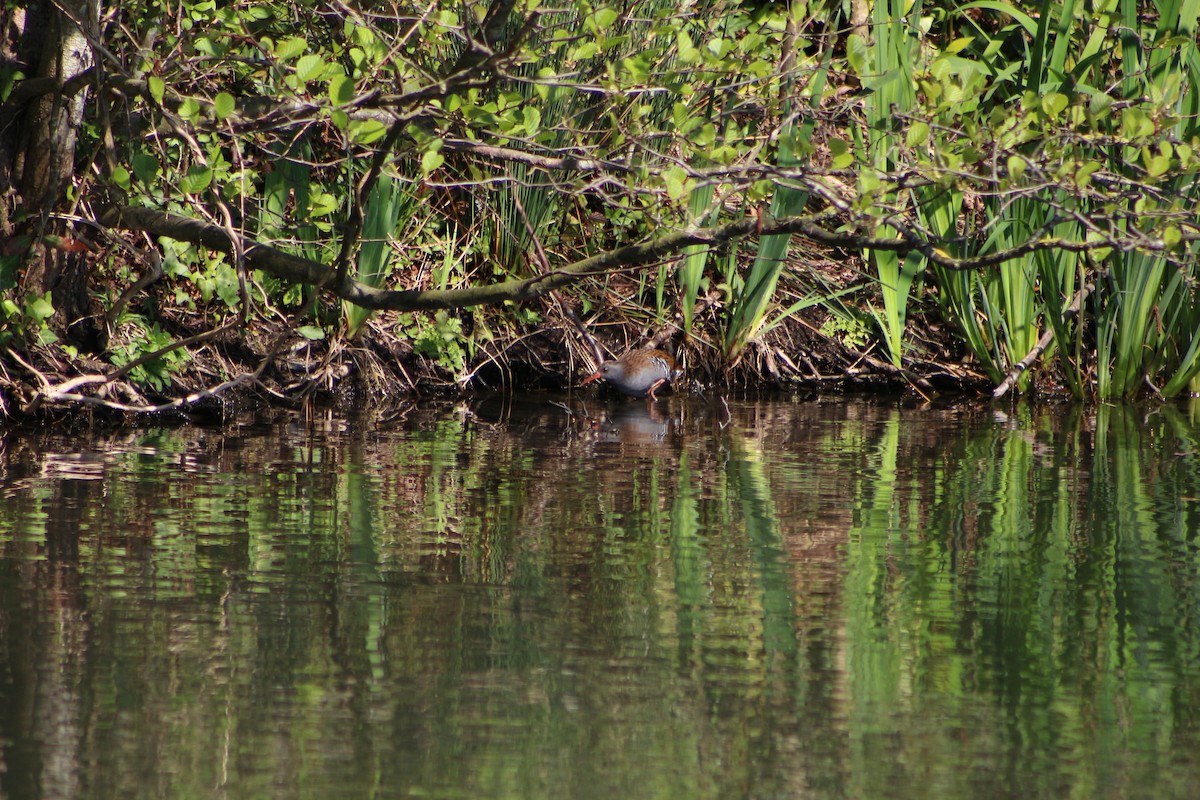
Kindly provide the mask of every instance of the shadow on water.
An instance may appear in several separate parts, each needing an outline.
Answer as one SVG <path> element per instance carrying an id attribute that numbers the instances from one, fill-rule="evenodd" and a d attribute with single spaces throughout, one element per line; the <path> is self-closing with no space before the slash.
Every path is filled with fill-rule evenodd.
<path id="1" fill-rule="evenodd" d="M 1196 547 L 1199 425 L 1186 409 L 932 410 L 857 403 L 612 401 L 527 396 L 411 410 L 402 420 L 328 417 L 309 423 L 118 432 L 85 440 L 14 433 L 0 441 L 0 793 L 7 797 L 258 796 L 689 797 L 1133 797 L 1187 797 L 1200 776 L 1200 573 Z"/>

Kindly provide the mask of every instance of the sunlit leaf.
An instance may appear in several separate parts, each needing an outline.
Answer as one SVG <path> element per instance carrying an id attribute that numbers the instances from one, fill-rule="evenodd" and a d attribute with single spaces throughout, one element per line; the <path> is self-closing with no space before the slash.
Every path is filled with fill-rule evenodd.
<path id="1" fill-rule="evenodd" d="M 699 52 L 687 32 L 681 29 L 677 35 L 677 48 L 680 63 L 686 65 L 692 64 L 699 59 Z"/>
<path id="2" fill-rule="evenodd" d="M 426 177 L 442 166 L 445 160 L 441 153 L 436 150 L 428 150 L 422 155 L 421 164 L 422 175 Z"/>
<path id="3" fill-rule="evenodd" d="M 314 341 L 323 340 L 326 335 L 324 330 L 320 327 L 308 325 L 296 327 L 296 332 L 308 340 Z"/>
<path id="4" fill-rule="evenodd" d="M 689 189 L 687 172 L 683 167 L 677 166 L 673 166 L 663 171 L 662 176 L 669 197 L 673 200 L 679 200 Z"/>
<path id="5" fill-rule="evenodd" d="M 849 144 L 846 140 L 835 137 L 828 140 L 827 144 L 832 156 L 831 167 L 836 170 L 846 169 L 852 165 L 854 160 L 854 154 Z"/>
<path id="6" fill-rule="evenodd" d="M 306 83 L 313 80 L 320 78 L 325 68 L 325 61 L 321 56 L 314 54 L 304 56 L 297 60 L 295 67 L 296 75 L 299 80 Z"/>
<path id="7" fill-rule="evenodd" d="M 348 104 L 354 99 L 355 85 L 354 81 L 346 75 L 342 74 L 336 76 L 330 81 L 329 88 L 329 96 L 334 106 L 343 106 Z"/>
<path id="8" fill-rule="evenodd" d="M 523 119 L 522 124 L 528 136 L 532 137 L 538 134 L 541 124 L 541 114 L 537 107 L 533 106 L 526 106 L 523 110 Z"/>
<path id="9" fill-rule="evenodd" d="M 132 186 L 131 176 L 129 170 L 123 166 L 118 164 L 112 170 L 111 176 L 115 184 L 122 189 L 128 191 Z"/>
<path id="10" fill-rule="evenodd" d="M 1019 181 L 1026 171 L 1028 165 L 1026 161 L 1022 156 L 1016 155 L 1010 155 L 1007 159 L 1007 167 L 1010 177 L 1015 181 Z"/>
<path id="11" fill-rule="evenodd" d="M 54 308 L 50 300 L 50 293 L 41 297 L 35 297 L 26 304 L 25 309 L 25 314 L 35 321 L 43 321 L 48 319 L 54 315 Z"/>
<path id="12" fill-rule="evenodd" d="M 339 203 L 338 198 L 331 194 L 326 192 L 316 192 L 310 200 L 309 216 L 315 218 L 324 217 L 337 211 L 339 207 Z"/>
<path id="13" fill-rule="evenodd" d="M 1123 134 L 1131 140 L 1138 140 L 1154 135 L 1154 122 L 1146 113 L 1137 108 L 1130 107 L 1122 110 L 1121 115 L 1121 129 Z"/>
<path id="14" fill-rule="evenodd" d="M 285 39 L 275 45 L 274 56 L 281 61 L 289 61 L 305 53 L 308 48 L 308 44 L 305 39 L 297 37 Z"/>
<path id="15" fill-rule="evenodd" d="M 161 77 L 151 76 L 147 80 L 147 85 L 152 98 L 157 105 L 162 105 L 165 91 L 165 84 Z"/>
<path id="16" fill-rule="evenodd" d="M 589 19 L 588 22 L 596 32 L 602 32 L 608 29 L 619 17 L 618 11 L 610 7 L 604 7 L 595 11 Z"/>
<path id="17" fill-rule="evenodd" d="M 1171 164 L 1171 160 L 1168 156 L 1164 156 L 1160 154 L 1155 154 L 1144 160 L 1148 177 L 1155 178 L 1166 173 L 1169 169 Z"/>
<path id="18" fill-rule="evenodd" d="M 910 126 L 906 136 L 906 143 L 908 147 L 913 148 L 925 145 L 929 138 L 930 132 L 930 128 L 929 124 L 923 121 L 916 121 Z"/>
<path id="19" fill-rule="evenodd" d="M 568 58 L 571 61 L 575 62 L 587 60 L 595 56 L 598 51 L 598 45 L 593 41 L 586 41 L 573 49 Z"/>
<path id="20" fill-rule="evenodd" d="M 373 119 L 352 121 L 349 127 L 352 138 L 356 143 L 364 145 L 371 144 L 386 135 L 387 128 L 382 121 Z"/>
<path id="21" fill-rule="evenodd" d="M 1069 102 L 1068 98 L 1061 93 L 1055 92 L 1050 92 L 1041 99 L 1041 107 L 1043 111 L 1051 120 L 1056 119 L 1067 106 Z"/>
<path id="22" fill-rule="evenodd" d="M 213 111 L 214 115 L 217 120 L 224 120 L 231 116 L 235 110 L 235 101 L 232 95 L 225 92 L 221 92 L 214 98 L 213 105 Z"/>
<path id="23" fill-rule="evenodd" d="M 200 104 L 195 98 L 187 97 L 180 105 L 178 112 L 181 118 L 188 121 L 196 119 L 200 114 Z"/>
<path id="24" fill-rule="evenodd" d="M 203 165 L 192 165 L 180 181 L 180 187 L 183 192 L 187 194 L 193 194 L 201 192 L 208 188 L 212 182 L 213 176 L 213 170 Z"/>
<path id="25" fill-rule="evenodd" d="M 869 62 L 870 44 L 866 38 L 858 34 L 852 34 L 847 38 L 846 53 L 848 62 L 854 73 L 862 79 L 868 75 L 870 70 Z"/>
<path id="26" fill-rule="evenodd" d="M 945 47 L 944 52 L 951 54 L 956 54 L 968 47 L 976 40 L 971 35 L 957 38 L 951 42 Z"/>

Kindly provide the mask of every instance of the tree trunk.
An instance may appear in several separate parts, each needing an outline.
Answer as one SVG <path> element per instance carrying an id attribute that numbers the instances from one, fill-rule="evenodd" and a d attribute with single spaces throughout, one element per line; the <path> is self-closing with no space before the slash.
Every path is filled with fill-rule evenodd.
<path id="1" fill-rule="evenodd" d="M 3 54 L 8 65 L 24 72 L 27 77 L 17 85 L 5 106 L 5 117 L 13 121 L 0 132 L 0 190 L 6 195 L 19 192 L 16 202 L 29 214 L 49 212 L 61 202 L 73 174 L 76 134 L 82 118 L 87 94 L 86 88 L 69 96 L 63 92 L 65 83 L 93 66 L 92 51 L 79 27 L 53 3 L 42 0 L 30 3 L 28 8 L 6 8 L 3 19 L 6 35 Z M 65 4 L 81 20 L 90 19 L 99 10 L 78 1 Z"/>
<path id="2" fill-rule="evenodd" d="M 88 94 L 86 86 L 68 83 L 93 66 L 93 52 L 75 19 L 97 31 L 98 5 L 87 0 L 71 0 L 58 4 L 44 0 L 35 0 L 23 8 L 6 5 L 0 16 L 4 28 L 3 55 L 6 67 L 25 73 L 4 105 L 0 118 L 12 121 L 0 128 L 0 237 L 7 241 L 24 234 L 35 243 L 16 281 L 27 291 L 39 286 L 42 293 L 51 292 L 56 312 L 54 323 L 59 334 L 85 351 L 96 352 L 105 348 L 108 334 L 101 317 L 96 314 L 87 288 L 87 253 L 68 252 L 41 245 L 48 235 L 69 235 L 68 224 L 49 215 L 62 207 L 75 172 L 76 140 Z"/>

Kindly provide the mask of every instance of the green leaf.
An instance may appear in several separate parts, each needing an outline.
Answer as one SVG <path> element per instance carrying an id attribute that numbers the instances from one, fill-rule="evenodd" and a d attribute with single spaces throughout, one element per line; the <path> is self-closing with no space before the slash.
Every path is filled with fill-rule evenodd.
<path id="1" fill-rule="evenodd" d="M 1146 113 L 1136 108 L 1129 107 L 1122 110 L 1121 117 L 1121 129 L 1124 136 L 1131 140 L 1136 140 L 1148 137 L 1154 133 L 1154 122 Z"/>
<path id="2" fill-rule="evenodd" d="M 1103 165 L 1097 161 L 1093 160 L 1085 163 L 1080 166 L 1074 177 L 1075 186 L 1082 188 L 1090 184 L 1091 175 L 1100 170 Z"/>
<path id="3" fill-rule="evenodd" d="M 974 41 L 974 36 L 963 36 L 955 39 L 946 46 L 944 52 L 948 54 L 957 54 L 972 44 Z"/>
<path id="4" fill-rule="evenodd" d="M 208 188 L 212 181 L 213 175 L 213 171 L 208 167 L 201 165 L 193 165 L 188 171 L 186 175 L 180 180 L 180 187 L 183 192 L 187 194 L 193 194 L 201 192 Z"/>
<path id="5" fill-rule="evenodd" d="M 235 309 L 240 305 L 240 284 L 235 270 L 229 265 L 222 263 L 216 267 L 216 293 L 230 310 Z"/>
<path id="6" fill-rule="evenodd" d="M 308 44 L 305 39 L 297 37 L 292 37 L 279 42 L 274 49 L 274 54 L 276 58 L 282 61 L 289 61 L 306 52 L 308 48 Z"/>
<path id="7" fill-rule="evenodd" d="M 677 35 L 677 44 L 679 63 L 686 65 L 692 64 L 698 60 L 700 55 L 691 38 L 685 30 L 680 30 Z"/>
<path id="8" fill-rule="evenodd" d="M 926 144 L 930 135 L 930 128 L 929 124 L 923 121 L 917 121 L 912 124 L 909 129 L 906 136 L 906 143 L 908 147 L 915 148 Z"/>
<path id="9" fill-rule="evenodd" d="M 1148 177 L 1153 178 L 1157 177 L 1167 172 L 1170 168 L 1171 160 L 1169 157 L 1159 154 L 1155 154 L 1144 160 L 1146 164 L 1146 169 Z"/>
<path id="10" fill-rule="evenodd" d="M 977 9 L 984 9 L 998 12 L 1011 17 L 1021 26 L 1030 37 L 1036 37 L 1038 27 L 1037 22 L 1032 17 L 1020 10 L 1014 5 L 996 0 L 977 0 L 976 2 L 969 3 L 958 8 L 956 13 L 963 14 L 967 11 Z"/>
<path id="11" fill-rule="evenodd" d="M 147 80 L 148 89 L 152 98 L 157 105 L 162 105 L 165 91 L 165 82 L 160 78 L 156 76 L 150 76 Z"/>
<path id="12" fill-rule="evenodd" d="M 181 104 L 179 110 L 179 114 L 182 119 L 190 121 L 196 119 L 200 114 L 200 106 L 198 101 L 194 98 L 188 97 Z"/>
<path id="13" fill-rule="evenodd" d="M 295 67 L 297 79 L 305 83 L 320 78 L 325 68 L 325 61 L 320 55 L 312 54 L 304 56 L 297 60 Z"/>
<path id="14" fill-rule="evenodd" d="M 126 191 L 130 190 L 132 186 L 131 176 L 129 170 L 120 164 L 114 166 L 111 177 L 115 184 L 120 188 Z"/>
<path id="15" fill-rule="evenodd" d="M 423 177 L 427 177 L 444 164 L 444 158 L 438 150 L 432 149 L 425 152 L 422 157 L 421 165 Z"/>
<path id="16" fill-rule="evenodd" d="M 296 332 L 308 340 L 314 341 L 323 340 L 326 334 L 322 328 L 315 326 L 310 326 L 309 325 L 296 327 Z"/>
<path id="17" fill-rule="evenodd" d="M 540 128 L 541 122 L 541 114 L 537 107 L 527 106 L 523 110 L 523 124 L 528 136 L 532 137 L 536 136 Z"/>
<path id="18" fill-rule="evenodd" d="M 865 200 L 869 200 L 869 196 L 878 191 L 882 184 L 878 174 L 873 170 L 869 169 L 865 169 L 860 171 L 858 178 L 859 194 Z"/>
<path id="19" fill-rule="evenodd" d="M 26 314 L 29 318 L 38 323 L 43 322 L 53 316 L 54 312 L 54 308 L 50 300 L 50 293 L 42 297 L 36 297 L 28 302 L 25 307 Z"/>
<path id="20" fill-rule="evenodd" d="M 690 192 L 691 188 L 686 171 L 683 167 L 677 165 L 666 169 L 662 173 L 662 177 L 664 181 L 668 195 L 673 200 L 679 200 L 685 193 Z"/>
<path id="21" fill-rule="evenodd" d="M 1041 98 L 1041 108 L 1048 118 L 1052 120 L 1056 119 L 1067 106 L 1069 102 L 1068 98 L 1063 94 L 1058 92 L 1051 92 Z"/>
<path id="22" fill-rule="evenodd" d="M 217 120 L 224 120 L 231 116 L 235 110 L 235 100 L 231 94 L 224 92 L 219 92 L 213 102 L 213 109 L 214 115 Z"/>
<path id="23" fill-rule="evenodd" d="M 598 51 L 598 45 L 593 41 L 587 41 L 575 48 L 569 55 L 568 60 L 575 62 L 586 60 L 595 56 Z"/>
<path id="24" fill-rule="evenodd" d="M 615 9 L 608 7 L 604 7 L 599 9 L 588 19 L 586 24 L 596 32 L 600 32 L 605 30 L 610 27 L 618 18 L 618 13 Z"/>
<path id="25" fill-rule="evenodd" d="M 1113 102 L 1113 98 L 1101 92 L 1097 92 L 1090 97 L 1089 102 L 1089 112 L 1096 117 L 1100 117 L 1108 114 Z"/>
<path id="26" fill-rule="evenodd" d="M 870 69 L 869 64 L 870 44 L 866 38 L 858 34 L 852 34 L 847 38 L 846 53 L 847 59 L 853 71 L 862 81 L 869 73 Z"/>
<path id="27" fill-rule="evenodd" d="M 313 218 L 318 218 L 326 216 L 333 213 L 339 209 L 339 203 L 337 197 L 327 192 L 316 192 L 311 199 L 311 205 L 309 211 L 309 216 Z"/>
<path id="28" fill-rule="evenodd" d="M 366 145 L 378 140 L 386 134 L 387 128 L 382 121 L 371 119 L 359 121 L 353 121 L 350 126 L 349 132 L 353 141 L 357 144 Z"/>
<path id="29" fill-rule="evenodd" d="M 854 156 L 853 152 L 849 144 L 846 140 L 834 137 L 829 139 L 827 143 L 832 156 L 831 167 L 836 170 L 846 169 L 853 164 Z"/>
<path id="30" fill-rule="evenodd" d="M 1010 177 L 1015 181 L 1020 179 L 1026 171 L 1027 165 L 1026 161 L 1021 156 L 1013 154 L 1009 156 L 1007 160 L 1007 166 Z"/>
<path id="31" fill-rule="evenodd" d="M 1175 151 L 1180 161 L 1180 165 L 1181 169 L 1186 170 L 1190 168 L 1192 159 L 1193 151 L 1192 147 L 1188 144 L 1184 142 L 1180 142 L 1175 145 Z"/>
<path id="32" fill-rule="evenodd" d="M 136 153 L 131 160 L 131 164 L 134 174 L 140 182 L 147 185 L 151 185 L 157 178 L 159 167 L 158 159 L 146 153 Z"/>
<path id="33" fill-rule="evenodd" d="M 328 94 L 334 106 L 343 106 L 348 104 L 354 99 L 355 85 L 354 80 L 342 74 L 334 77 L 330 82 Z"/>

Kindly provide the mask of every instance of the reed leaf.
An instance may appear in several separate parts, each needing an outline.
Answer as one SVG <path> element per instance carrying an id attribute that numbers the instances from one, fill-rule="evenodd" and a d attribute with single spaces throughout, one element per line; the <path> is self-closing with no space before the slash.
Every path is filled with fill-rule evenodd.
<path id="1" fill-rule="evenodd" d="M 497 264 L 506 277 L 517 277 L 527 274 L 529 253 L 533 245 L 534 236 L 545 236 L 550 222 L 560 207 L 559 194 L 549 183 L 538 179 L 539 173 L 523 164 L 515 164 L 511 169 L 509 180 L 496 190 L 494 207 L 497 230 L 495 252 Z"/>
<path id="2" fill-rule="evenodd" d="M 738 289 L 731 292 L 729 317 L 724 340 L 725 357 L 732 363 L 738 359 L 744 349 L 759 331 L 769 309 L 778 280 L 785 265 L 791 235 L 767 235 L 760 239 L 753 265 L 741 283 L 730 281 L 729 285 Z M 780 135 L 777 165 L 783 171 L 803 164 L 803 153 L 808 151 L 816 122 L 810 114 L 792 123 Z M 776 187 L 771 206 L 771 215 L 776 218 L 797 214 L 806 206 L 810 195 L 809 190 L 780 182 Z M 824 92 L 831 57 L 828 52 L 810 84 L 809 106 L 815 108 L 819 105 Z"/>
<path id="3" fill-rule="evenodd" d="M 732 363 L 759 331 L 774 295 L 775 288 L 786 261 L 790 235 L 780 234 L 761 237 L 755 259 L 745 278 L 740 292 L 736 293 L 731 300 L 731 312 L 725 339 L 725 355 Z M 779 185 L 772 200 L 771 215 L 776 218 L 799 213 L 808 202 L 809 192 L 803 189 Z M 792 126 L 788 136 L 781 137 L 778 164 L 781 169 L 793 167 L 800 163 L 794 143 L 797 137 L 809 137 L 812 132 L 811 120 L 801 124 Z"/>
<path id="4" fill-rule="evenodd" d="M 414 195 L 399 179 L 382 174 L 370 191 L 364 212 L 363 237 L 357 260 L 356 280 L 373 287 L 381 287 L 390 275 L 389 265 L 393 254 L 392 240 L 413 221 L 417 208 Z M 372 314 L 371 310 L 346 302 L 344 308 L 347 336 L 351 340 L 355 339 Z"/>
<path id="5" fill-rule="evenodd" d="M 862 170 L 876 169 L 881 174 L 888 174 L 896 162 L 903 136 L 897 125 L 898 116 L 910 112 L 915 104 L 914 71 L 919 55 L 919 32 L 910 21 L 921 17 L 921 2 L 910 5 L 904 0 L 880 0 L 874 4 L 873 44 L 857 43 L 852 46 L 865 49 L 863 85 L 872 91 L 864 96 L 867 117 L 869 162 Z M 897 366 L 902 363 L 904 334 L 910 294 L 916 278 L 923 268 L 924 260 L 918 253 L 901 258 L 895 250 L 867 250 L 866 255 L 875 272 L 883 302 L 883 311 L 875 311 L 891 361 Z M 880 226 L 874 235 L 899 237 L 892 227 Z"/>
<path id="6" fill-rule="evenodd" d="M 1162 384 L 1160 392 L 1168 398 L 1186 390 L 1200 372 L 1200 347 L 1197 343 L 1200 311 L 1194 289 L 1195 245 L 1191 245 L 1192 258 L 1175 258 L 1156 252 L 1112 253 L 1108 259 L 1104 295 L 1096 300 L 1097 334 L 1097 394 L 1102 400 L 1134 396 L 1147 384 Z M 1200 4 L 1194 0 L 1156 2 L 1157 18 L 1146 18 L 1136 0 L 1121 0 L 1120 11 L 1124 28 L 1121 33 L 1122 92 L 1126 97 L 1177 96 L 1175 137 L 1185 140 L 1198 132 L 1196 113 L 1200 99 L 1200 57 L 1194 35 Z M 1139 181 L 1140 148 L 1130 145 L 1116 151 L 1110 160 L 1110 168 Z M 1200 196 L 1195 175 L 1178 180 L 1165 192 L 1194 207 Z M 1175 46 L 1146 47 L 1145 42 L 1169 42 Z M 1119 131 L 1119 123 L 1113 120 L 1113 133 Z"/>
<path id="7" fill-rule="evenodd" d="M 952 270 L 935 265 L 932 270 L 938 286 L 937 300 L 944 317 L 952 322 L 961 332 L 969 349 L 992 380 L 999 383 L 1005 373 L 1003 357 L 998 348 L 998 340 L 991 316 L 982 312 L 981 303 L 985 301 L 981 275 L 973 271 Z M 969 233 L 958 240 L 956 227 L 962 209 L 963 195 L 961 191 L 933 186 L 918 192 L 917 210 L 923 223 L 933 234 L 944 242 L 957 240 L 961 243 L 953 254 L 960 258 L 974 254 L 961 251 L 971 247 L 974 237 Z"/>

